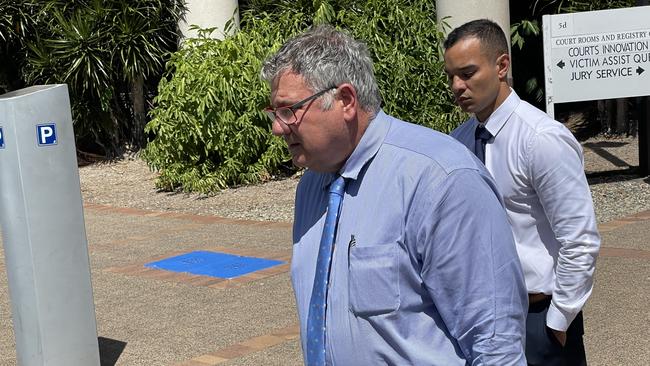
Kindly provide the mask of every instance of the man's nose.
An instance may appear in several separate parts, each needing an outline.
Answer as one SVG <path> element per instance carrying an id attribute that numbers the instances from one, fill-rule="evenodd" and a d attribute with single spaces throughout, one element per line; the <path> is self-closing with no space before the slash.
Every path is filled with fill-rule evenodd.
<path id="1" fill-rule="evenodd" d="M 287 135 L 291 133 L 291 129 L 285 124 L 281 122 L 276 118 L 273 122 L 272 125 L 272 133 L 276 136 L 282 136 Z"/>
<path id="2" fill-rule="evenodd" d="M 465 82 L 461 78 L 457 76 L 453 76 L 450 83 L 452 91 L 455 93 L 462 91 L 466 88 Z"/>

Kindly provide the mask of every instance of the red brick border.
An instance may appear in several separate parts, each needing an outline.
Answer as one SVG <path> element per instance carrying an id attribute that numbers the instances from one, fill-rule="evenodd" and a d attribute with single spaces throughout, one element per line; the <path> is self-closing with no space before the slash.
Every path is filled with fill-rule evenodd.
<path id="1" fill-rule="evenodd" d="M 186 362 L 177 365 L 180 366 L 212 366 L 259 351 L 299 338 L 299 326 L 295 324 L 290 326 L 280 329 L 274 331 L 269 334 L 251 338 L 235 344 L 226 347 L 214 352 L 196 357 Z"/>
<path id="2" fill-rule="evenodd" d="M 630 224 L 639 222 L 644 221 L 650 221 L 650 210 L 646 210 L 617 219 L 612 220 L 602 224 L 598 225 L 598 230 L 602 233 L 608 232 Z"/>
<path id="3" fill-rule="evenodd" d="M 636 223 L 646 221 L 650 221 L 650 210 L 646 210 L 601 224 L 597 227 L 600 233 L 607 233 L 625 226 Z M 636 259 L 650 259 L 650 251 L 647 250 L 611 247 L 607 247 L 601 246 L 599 256 L 608 258 L 613 257 Z"/>
<path id="4" fill-rule="evenodd" d="M 134 208 L 115 207 L 107 205 L 84 203 L 84 209 L 122 214 L 136 216 L 169 218 L 187 220 L 204 224 L 213 224 L 218 223 L 265 227 L 291 228 L 292 224 L 288 222 L 270 221 L 259 221 L 227 218 L 216 216 L 212 216 L 173 212 L 152 211 Z"/>
<path id="5" fill-rule="evenodd" d="M 132 208 L 124 208 L 98 204 L 85 203 L 83 208 L 87 209 L 129 215 L 151 217 L 158 217 L 188 220 L 204 224 L 212 224 L 217 223 L 242 225 L 251 226 L 263 226 L 287 228 L 291 228 L 292 224 L 287 222 L 271 221 L 259 221 L 227 218 L 215 216 L 211 216 L 183 213 L 154 211 Z M 600 232 L 608 232 L 629 224 L 646 220 L 650 220 L 650 210 L 646 210 L 641 212 L 603 223 L 598 226 Z"/>

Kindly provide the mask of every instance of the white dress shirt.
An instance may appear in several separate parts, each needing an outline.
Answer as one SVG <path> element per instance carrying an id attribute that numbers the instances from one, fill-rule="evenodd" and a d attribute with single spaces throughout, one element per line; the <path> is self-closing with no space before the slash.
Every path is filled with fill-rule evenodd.
<path id="1" fill-rule="evenodd" d="M 521 261 L 528 292 L 550 294 L 553 298 L 545 321 L 550 328 L 565 331 L 584 305 L 592 291 L 594 270 L 600 244 L 590 190 L 584 172 L 584 163 L 581 146 L 568 129 L 537 108 L 521 100 L 512 89 L 507 98 L 483 124 L 493 136 L 486 145 L 485 164 L 494 178 L 503 197 Z M 450 134 L 474 151 L 474 131 L 479 122 L 473 116 Z"/>

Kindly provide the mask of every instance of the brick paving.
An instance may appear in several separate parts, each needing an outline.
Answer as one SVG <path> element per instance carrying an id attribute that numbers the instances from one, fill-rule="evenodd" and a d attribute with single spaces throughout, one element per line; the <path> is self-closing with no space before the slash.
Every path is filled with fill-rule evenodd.
<path id="1" fill-rule="evenodd" d="M 290 224 L 283 222 L 262 222 L 169 212 L 159 212 L 86 203 L 85 211 L 98 322 L 99 336 L 123 345 L 121 350 L 111 349 L 112 355 L 102 355 L 103 365 L 169 365 L 182 366 L 251 365 L 260 364 L 255 355 L 272 354 L 279 359 L 267 360 L 269 365 L 297 365 L 303 363 L 298 344 L 299 332 L 288 275 L 291 257 Z M 591 365 L 640 364 L 650 356 L 647 332 L 650 322 L 647 312 L 639 311 L 637 301 L 627 300 L 633 297 L 647 299 L 650 270 L 650 209 L 602 224 L 598 227 L 604 239 L 598 266 L 596 288 L 586 309 L 587 347 Z M 237 255 L 279 260 L 287 263 L 229 280 L 149 268 L 143 264 L 199 249 Z M 3 276 L 0 280 L 0 315 L 4 315 L 0 324 L 0 365 L 15 365 L 15 350 L 11 325 L 8 321 L 8 296 L 6 292 L 6 277 L 3 270 Z M 147 326 L 159 322 L 164 330 L 157 333 Z M 168 299 L 166 305 L 155 303 L 161 293 Z M 189 324 L 194 317 L 199 317 L 201 325 Z M 112 313 L 116 306 L 127 311 Z M 609 308 L 613 302 L 617 304 L 615 310 Z M 616 331 L 616 337 L 611 337 L 610 331 Z M 173 309 L 183 309 L 179 314 Z"/>
<path id="2" fill-rule="evenodd" d="M 296 324 L 262 336 L 254 337 L 207 354 L 195 357 L 176 366 L 210 366 L 219 365 L 261 350 L 275 346 L 281 343 L 299 338 L 299 325 Z M 239 284 L 260 279 L 280 273 L 286 272 L 290 269 L 288 264 L 261 271 L 255 272 L 234 280 L 213 280 L 203 283 L 196 280 L 205 276 L 197 276 L 178 274 L 170 276 L 163 276 L 149 273 L 159 270 L 141 271 L 143 264 L 150 261 L 160 259 L 181 253 L 172 253 L 122 268 L 112 268 L 108 270 L 129 274 L 187 283 L 196 286 L 205 286 L 216 288 L 235 287 Z M 650 220 L 650 210 L 647 210 L 599 225 L 600 233 L 607 233 L 631 224 Z M 611 247 L 601 247 L 600 257 L 616 257 L 638 259 L 650 259 L 650 250 L 631 249 Z M 259 225 L 260 223 L 254 221 L 226 219 L 215 217 L 181 214 L 172 214 L 168 217 L 180 218 L 180 217 L 204 223 L 236 223 L 240 225 Z M 270 255 L 264 251 L 240 251 L 222 248 L 212 248 L 215 251 L 239 255 L 247 255 L 270 259 L 290 261 L 290 253 Z M 148 216 L 166 216 L 166 214 L 157 215 L 142 210 L 124 209 L 117 209 L 118 212 Z M 268 223 L 264 225 L 277 225 L 285 227 L 284 223 Z"/>

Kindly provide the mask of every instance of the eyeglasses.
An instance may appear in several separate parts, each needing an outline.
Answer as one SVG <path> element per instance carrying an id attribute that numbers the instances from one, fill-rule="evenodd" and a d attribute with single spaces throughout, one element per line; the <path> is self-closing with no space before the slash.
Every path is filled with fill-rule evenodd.
<path id="1" fill-rule="evenodd" d="M 320 91 L 294 104 L 289 106 L 285 106 L 276 108 L 268 107 L 263 110 L 268 117 L 273 123 L 277 118 L 283 123 L 287 125 L 291 125 L 299 122 L 294 112 L 301 108 L 307 103 L 319 97 L 333 89 L 337 89 L 337 86 L 332 86 Z"/>

